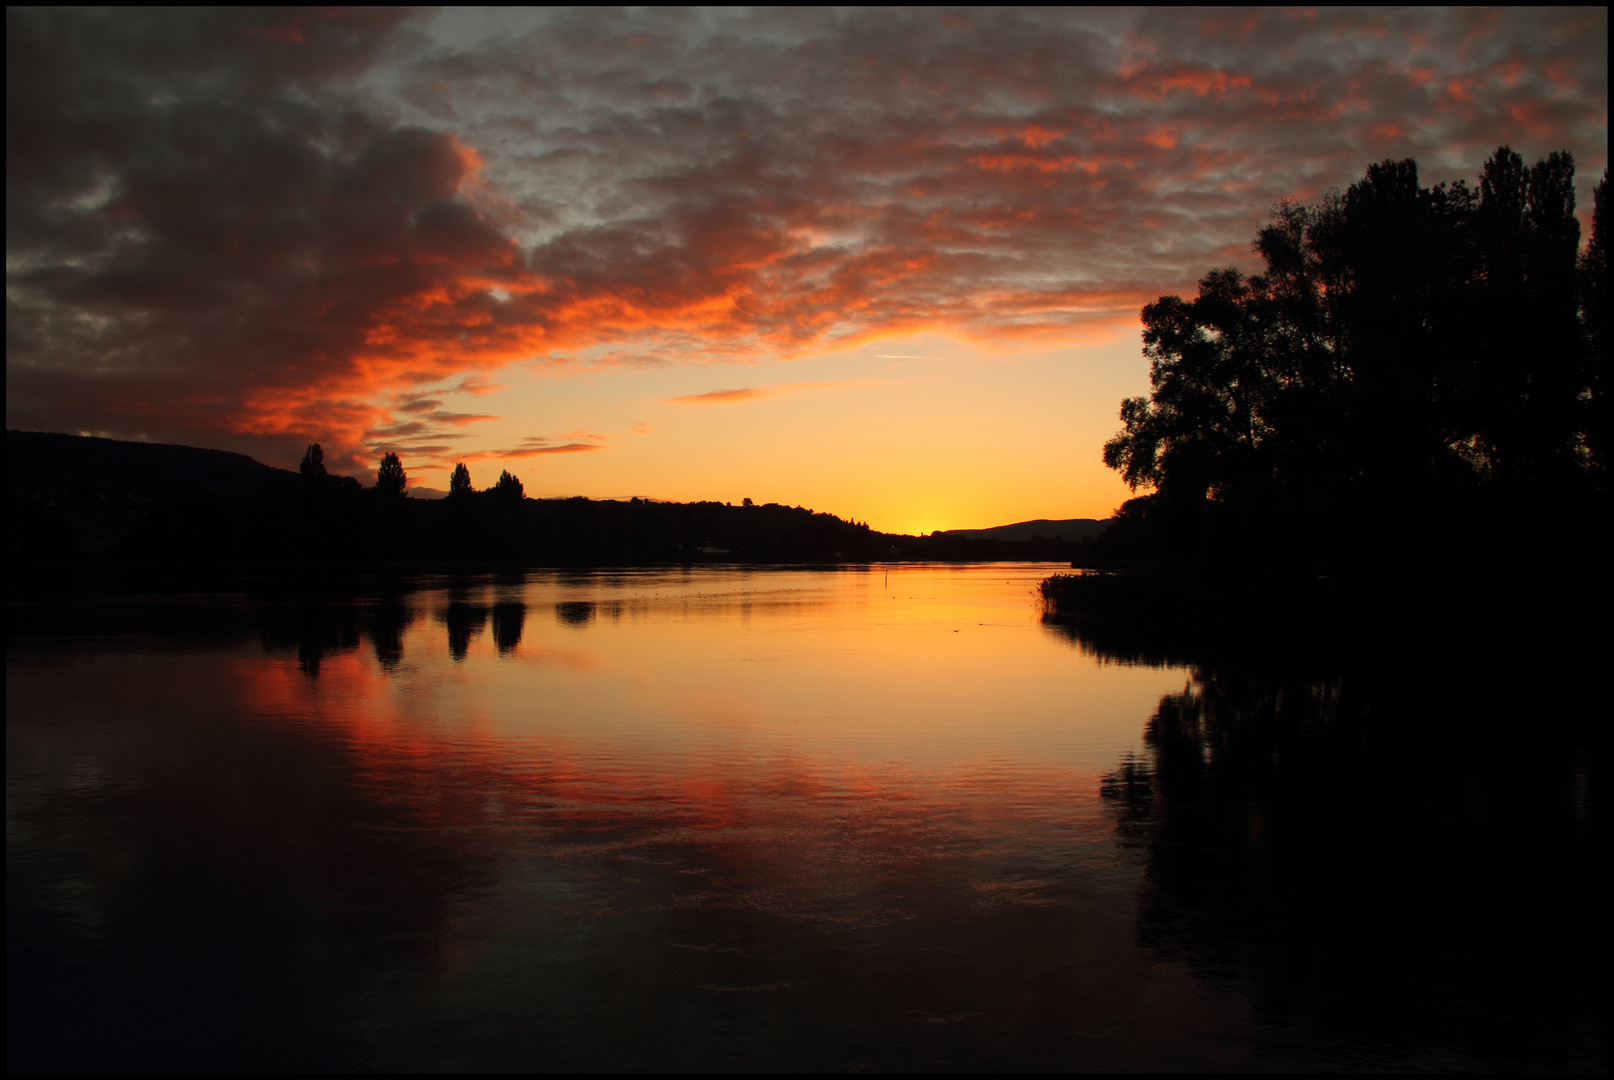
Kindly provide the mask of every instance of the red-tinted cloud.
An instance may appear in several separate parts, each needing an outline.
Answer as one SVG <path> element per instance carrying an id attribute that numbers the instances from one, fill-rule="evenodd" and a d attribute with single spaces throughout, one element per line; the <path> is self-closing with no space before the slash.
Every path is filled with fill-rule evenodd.
<path id="1" fill-rule="evenodd" d="M 764 391 L 754 388 L 740 388 L 738 389 L 720 390 L 694 394 L 668 399 L 670 403 L 685 404 L 727 404 L 761 399 L 766 396 Z"/>
<path id="2" fill-rule="evenodd" d="M 606 437 L 584 433 L 573 433 L 572 435 L 556 437 L 544 436 L 527 436 L 514 445 L 499 449 L 464 452 L 453 455 L 454 461 L 474 461 L 519 459 L 558 454 L 569 454 L 596 451 L 604 448 Z M 561 441 L 579 437 L 587 438 L 592 441 Z"/>
<path id="3" fill-rule="evenodd" d="M 719 390 L 685 395 L 667 399 L 667 403 L 689 405 L 730 404 L 752 401 L 808 389 L 830 389 L 871 384 L 870 380 L 847 380 L 826 382 L 805 382 L 759 387 Z"/>
<path id="4" fill-rule="evenodd" d="M 615 15 L 585 10 L 529 15 L 530 26 L 476 44 L 451 46 L 453 11 L 430 27 L 394 12 L 112 12 L 8 11 L 8 425 L 137 435 L 242 448 L 285 463 L 318 438 L 356 467 L 384 448 L 443 458 L 499 410 L 494 396 L 469 411 L 454 395 L 492 392 L 487 375 L 513 360 L 583 357 L 685 363 L 791 355 L 909 331 L 949 331 L 992 342 L 1067 341 L 1134 325 L 1139 306 L 1246 252 L 1255 226 L 1270 203 L 1347 183 L 1379 157 L 1417 155 L 1430 180 L 1471 174 L 1499 142 L 1533 156 L 1567 146 L 1587 181 L 1606 165 L 1606 11 L 1291 13 L 821 11 Z M 497 453 L 517 457 L 595 449 L 599 441 L 537 441 Z"/>

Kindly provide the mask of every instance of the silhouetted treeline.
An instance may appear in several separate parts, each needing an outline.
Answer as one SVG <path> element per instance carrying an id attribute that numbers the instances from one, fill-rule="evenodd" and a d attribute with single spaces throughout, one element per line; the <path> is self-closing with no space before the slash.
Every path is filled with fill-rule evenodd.
<path id="1" fill-rule="evenodd" d="M 1505 146 L 1487 161 L 1479 185 L 1421 187 L 1415 161 L 1385 161 L 1348 189 L 1310 205 L 1283 203 L 1254 240 L 1266 272 L 1249 277 L 1230 267 L 1206 275 L 1194 299 L 1166 296 L 1142 309 L 1153 394 L 1122 403 L 1123 430 L 1104 447 L 1104 461 L 1144 495 L 1124 504 L 1113 527 L 1085 554 L 1091 563 L 1168 563 L 1236 575 L 1470 570 L 1498 559 L 1576 565 L 1601 558 L 1609 494 L 1607 357 L 1607 174 L 1597 187 L 1592 238 L 1581 254 L 1571 155 L 1557 152 L 1529 167 Z"/>
<path id="2" fill-rule="evenodd" d="M 489 490 L 477 492 L 457 469 L 447 499 L 409 499 L 404 463 L 387 454 L 372 486 L 327 472 L 319 446 L 311 446 L 298 472 L 270 468 L 241 455 L 183 447 L 14 431 L 7 433 L 8 554 L 13 561 L 107 559 L 191 564 L 235 561 L 298 562 L 361 567 L 408 563 L 544 566 L 596 566 L 727 562 L 764 563 L 868 562 L 893 559 L 1070 561 L 1078 547 L 1053 537 L 1010 541 L 942 534 L 921 537 L 885 534 L 826 513 L 791 506 L 525 498 L 522 481 L 507 472 Z"/>

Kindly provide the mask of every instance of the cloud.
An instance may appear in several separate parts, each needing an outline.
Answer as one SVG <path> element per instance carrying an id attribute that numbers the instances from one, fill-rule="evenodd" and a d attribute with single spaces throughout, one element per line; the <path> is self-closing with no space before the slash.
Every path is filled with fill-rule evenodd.
<path id="1" fill-rule="evenodd" d="M 574 441 L 562 442 L 549 436 L 527 436 L 514 446 L 502 449 L 475 451 L 458 455 L 458 460 L 466 461 L 519 459 L 556 454 L 568 454 L 588 452 L 604 449 L 603 443 L 609 439 L 604 436 L 588 436 L 601 441 L 588 443 Z"/>
<path id="2" fill-rule="evenodd" d="M 480 376 L 468 376 L 459 380 L 449 388 L 447 392 L 481 395 L 499 392 L 506 388 L 502 385 L 493 383 Z"/>
<path id="3" fill-rule="evenodd" d="M 738 389 L 721 390 L 681 396 L 667 399 L 668 403 L 681 404 L 707 404 L 730 403 L 758 399 L 767 395 L 764 390 L 753 388 L 742 388 Z"/>
<path id="4" fill-rule="evenodd" d="M 443 446 L 487 415 L 454 408 L 453 394 L 495 394 L 492 373 L 507 364 L 703 364 L 791 356 L 914 331 L 948 331 L 986 344 L 1101 339 L 1135 326 L 1138 308 L 1229 260 L 1248 260 L 1253 229 L 1271 203 L 1349 183 L 1381 157 L 1418 156 L 1426 181 L 1471 176 L 1499 142 L 1533 157 L 1564 147 L 1577 154 L 1583 189 L 1607 165 L 1607 10 L 1521 11 L 798 10 L 606 13 L 587 9 L 504 13 L 509 29 L 484 37 L 463 13 L 9 10 L 7 14 L 7 419 L 10 426 L 105 430 L 238 448 L 289 461 L 316 439 L 359 462 L 400 423 L 428 422 Z M 778 387 L 689 394 L 684 403 L 755 400 Z"/>
<path id="5" fill-rule="evenodd" d="M 755 400 L 807 389 L 827 389 L 869 385 L 876 385 L 874 380 L 844 380 L 840 381 L 790 383 L 765 387 L 722 390 L 686 395 L 665 399 L 665 403 L 682 405 L 727 404 Z"/>
<path id="6" fill-rule="evenodd" d="M 554 454 L 567 454 L 594 451 L 604 449 L 600 444 L 575 443 L 552 445 L 522 445 L 517 447 L 487 452 L 478 456 L 494 458 L 516 458 L 531 457 Z"/>
<path id="7" fill-rule="evenodd" d="M 395 442 L 377 444 L 374 448 L 375 454 L 380 455 L 390 452 L 397 453 L 401 456 L 405 453 L 413 454 L 417 458 L 433 458 L 448 454 L 453 449 L 451 445 L 427 441 L 400 440 Z"/>
<path id="8" fill-rule="evenodd" d="M 414 414 L 424 414 L 426 418 L 434 422 L 461 426 L 481 421 L 499 419 L 492 415 L 454 412 L 441 408 L 441 401 L 437 399 L 412 399 L 393 404 L 390 408 L 395 412 L 402 412 Z"/>
<path id="9" fill-rule="evenodd" d="M 369 430 L 385 435 L 392 417 L 377 393 L 486 365 L 498 348 L 484 343 L 491 285 L 522 274 L 519 249 L 473 197 L 477 155 L 449 133 L 387 122 L 361 109 L 344 82 L 369 66 L 405 15 L 384 12 L 295 14 L 278 23 L 260 12 L 97 13 L 8 10 L 8 423 L 59 429 L 71 416 L 93 414 L 108 429 L 145 427 L 202 441 L 222 430 L 245 442 L 286 448 L 324 438 L 357 464 Z M 439 410 L 431 419 L 458 426 L 480 416 Z"/>

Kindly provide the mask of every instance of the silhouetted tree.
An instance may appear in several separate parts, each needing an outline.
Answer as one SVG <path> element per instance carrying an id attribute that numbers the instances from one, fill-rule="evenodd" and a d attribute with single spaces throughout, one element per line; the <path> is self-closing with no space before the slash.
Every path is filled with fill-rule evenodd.
<path id="1" fill-rule="evenodd" d="M 1412 159 L 1371 165 L 1361 181 L 1312 205 L 1280 204 L 1254 242 L 1266 272 L 1250 277 L 1231 267 L 1202 278 L 1195 299 L 1166 296 L 1142 309 L 1144 351 L 1151 363 L 1152 395 L 1122 402 L 1122 430 L 1104 446 L 1103 457 L 1134 488 L 1155 491 L 1134 510 L 1171 523 L 1184 550 L 1254 553 L 1251 538 L 1283 535 L 1282 552 L 1301 555 L 1323 537 L 1366 536 L 1364 521 L 1377 520 L 1382 543 L 1405 544 L 1411 535 L 1452 538 L 1461 520 L 1545 514 L 1586 494 L 1602 471 L 1606 407 L 1601 348 L 1607 260 L 1597 236 L 1578 266 L 1573 159 L 1554 152 L 1531 168 L 1503 146 L 1486 162 L 1477 193 L 1462 182 L 1425 189 Z"/>
<path id="2" fill-rule="evenodd" d="M 472 494 L 473 489 L 468 469 L 464 463 L 457 463 L 451 476 L 450 487 L 450 495 L 454 497 L 462 497 Z"/>
<path id="3" fill-rule="evenodd" d="M 1488 479 L 1515 489 L 1545 484 L 1561 489 L 1576 467 L 1577 401 L 1584 386 L 1583 337 L 1577 316 L 1575 269 L 1580 227 L 1574 215 L 1573 160 L 1566 154 L 1553 154 L 1527 171 L 1520 157 L 1503 147 L 1486 164 L 1474 231 L 1478 282 L 1464 313 L 1477 363 L 1462 381 L 1478 408 L 1474 414 L 1457 418 L 1472 430 Z"/>
<path id="4" fill-rule="evenodd" d="M 322 448 L 319 443 L 308 445 L 300 465 L 300 472 L 303 479 L 308 482 L 316 482 L 324 480 L 327 475 Z"/>
<path id="5" fill-rule="evenodd" d="M 1594 192 L 1594 211 L 1590 238 L 1580 263 L 1580 296 L 1588 347 L 1586 383 L 1589 393 L 1585 403 L 1587 450 L 1599 486 L 1606 495 L 1609 487 L 1610 387 L 1609 381 L 1607 323 L 1609 222 L 1607 218 L 1609 177 L 1606 169 Z"/>
<path id="6" fill-rule="evenodd" d="M 524 489 L 520 480 L 507 470 L 503 470 L 493 489 L 498 497 L 503 501 L 518 503 L 524 496 Z"/>
<path id="7" fill-rule="evenodd" d="M 379 465 L 375 487 L 376 491 L 384 496 L 401 498 L 404 494 L 407 481 L 406 473 L 397 454 L 390 452 L 385 454 Z"/>

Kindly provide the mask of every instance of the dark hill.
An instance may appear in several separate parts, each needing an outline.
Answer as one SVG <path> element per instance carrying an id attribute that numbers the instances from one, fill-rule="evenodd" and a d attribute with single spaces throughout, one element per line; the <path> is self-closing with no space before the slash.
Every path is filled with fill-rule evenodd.
<path id="1" fill-rule="evenodd" d="M 1056 539 L 1071 543 L 1078 543 L 1091 537 L 1095 537 L 1106 529 L 1110 522 L 1102 520 L 1080 519 L 1039 519 L 983 529 L 961 529 L 938 531 L 937 536 L 976 540 L 991 540 L 1022 542 L 1038 539 Z"/>
<path id="2" fill-rule="evenodd" d="M 65 497 L 105 497 L 118 504 L 129 498 L 160 501 L 176 498 L 249 498 L 271 483 L 295 483 L 299 476 L 292 471 L 273 468 L 243 454 L 178 445 L 121 441 L 103 438 L 8 430 L 6 434 L 6 469 L 8 489 Z"/>

